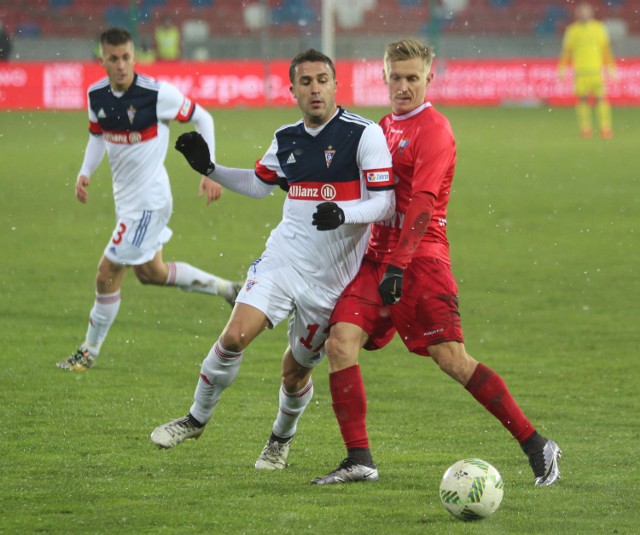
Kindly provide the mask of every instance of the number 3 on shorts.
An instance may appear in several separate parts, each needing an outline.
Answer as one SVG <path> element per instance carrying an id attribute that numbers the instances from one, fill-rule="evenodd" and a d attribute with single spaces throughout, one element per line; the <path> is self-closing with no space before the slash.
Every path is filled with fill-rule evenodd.
<path id="1" fill-rule="evenodd" d="M 116 245 L 120 244 L 127 229 L 127 227 L 123 222 L 119 222 L 118 228 L 114 234 L 112 241 L 113 244 Z"/>

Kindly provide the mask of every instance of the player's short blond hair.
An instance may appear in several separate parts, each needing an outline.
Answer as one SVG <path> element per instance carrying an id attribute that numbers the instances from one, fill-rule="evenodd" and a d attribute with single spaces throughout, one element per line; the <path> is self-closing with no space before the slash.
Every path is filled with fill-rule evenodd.
<path id="1" fill-rule="evenodd" d="M 384 64 L 385 72 L 389 72 L 390 62 L 408 60 L 416 58 L 421 58 L 424 62 L 426 68 L 426 72 L 429 72 L 435 55 L 431 46 L 425 44 L 418 39 L 410 38 L 391 42 L 386 46 L 384 56 Z"/>

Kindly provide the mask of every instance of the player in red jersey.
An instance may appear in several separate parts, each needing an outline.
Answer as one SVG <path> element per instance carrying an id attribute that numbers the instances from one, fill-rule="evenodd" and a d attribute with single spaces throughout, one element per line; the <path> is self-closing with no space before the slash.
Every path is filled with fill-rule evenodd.
<path id="1" fill-rule="evenodd" d="M 325 345 L 330 368 L 330 386 L 334 409 L 349 456 L 331 473 L 312 481 L 315 485 L 378 480 L 378 471 L 370 453 L 366 425 L 367 400 L 358 362 L 359 347 L 372 350 L 385 346 L 397 331 L 409 351 L 424 356 L 431 356 L 443 371 L 457 381 L 510 431 L 528 457 L 534 473 L 536 486 L 554 484 L 559 477 L 558 459 L 562 453 L 556 444 L 540 435 L 518 406 L 501 377 L 468 354 L 463 342 L 456 283 L 451 271 L 448 242 L 446 233 L 447 209 L 456 160 L 456 144 L 449 121 L 426 100 L 427 89 L 435 74 L 430 71 L 433 56 L 432 49 L 417 40 L 409 39 L 390 43 L 386 48 L 384 59 L 384 78 L 389 90 L 392 112 L 383 118 L 381 124 L 391 150 L 396 181 L 396 212 L 390 220 L 374 224 L 364 262 L 357 275 L 343 293 L 332 315 L 330 335 Z"/>

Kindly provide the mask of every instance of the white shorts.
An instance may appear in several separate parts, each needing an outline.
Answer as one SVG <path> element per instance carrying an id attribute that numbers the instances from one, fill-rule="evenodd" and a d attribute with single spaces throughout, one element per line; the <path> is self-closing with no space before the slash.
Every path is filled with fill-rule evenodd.
<path id="1" fill-rule="evenodd" d="M 324 355 L 324 343 L 328 337 L 330 316 L 343 288 L 339 287 L 315 286 L 313 281 L 305 280 L 296 269 L 273 258 L 261 257 L 250 266 L 245 283 L 235 301 L 250 305 L 262 311 L 274 327 L 289 316 L 288 329 L 289 342 L 296 362 L 308 368 L 312 368 L 319 364 Z"/>
<path id="2" fill-rule="evenodd" d="M 171 229 L 167 226 L 172 210 L 172 203 L 169 203 L 164 209 L 152 211 L 142 211 L 126 213 L 119 216 L 111 239 L 104 251 L 104 256 L 114 263 L 124 265 L 139 265 L 144 264 L 152 260 L 158 251 L 162 249 L 163 244 L 168 242 L 172 235 Z"/>

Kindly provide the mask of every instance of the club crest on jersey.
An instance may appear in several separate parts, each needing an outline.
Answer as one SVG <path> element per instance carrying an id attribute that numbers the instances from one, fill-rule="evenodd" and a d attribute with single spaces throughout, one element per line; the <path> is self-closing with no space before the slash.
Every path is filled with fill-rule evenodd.
<path id="1" fill-rule="evenodd" d="M 133 123 L 135 116 L 137 110 L 131 104 L 127 110 L 127 114 L 131 125 Z"/>
<path id="2" fill-rule="evenodd" d="M 406 138 L 402 138 L 399 142 L 398 147 L 398 151 L 401 155 L 402 154 L 410 142 L 410 140 Z"/>
<path id="3" fill-rule="evenodd" d="M 327 150 L 324 151 L 326 165 L 328 169 L 329 168 L 332 162 L 336 152 L 337 151 L 333 150 L 332 146 L 329 146 Z"/>

